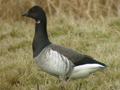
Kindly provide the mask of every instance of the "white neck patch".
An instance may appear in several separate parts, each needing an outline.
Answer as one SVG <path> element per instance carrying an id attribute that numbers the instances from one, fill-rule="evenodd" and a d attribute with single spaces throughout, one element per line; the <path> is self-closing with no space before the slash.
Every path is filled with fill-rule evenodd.
<path id="1" fill-rule="evenodd" d="M 36 23 L 39 24 L 40 24 L 40 20 L 37 20 Z"/>

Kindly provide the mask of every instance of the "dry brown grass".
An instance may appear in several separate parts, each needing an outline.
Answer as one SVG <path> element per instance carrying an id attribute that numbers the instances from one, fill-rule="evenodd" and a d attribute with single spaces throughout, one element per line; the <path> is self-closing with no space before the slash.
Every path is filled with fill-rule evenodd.
<path id="1" fill-rule="evenodd" d="M 39 85 L 39 89 L 42 90 L 61 90 L 61 88 L 65 88 L 66 87 L 70 90 L 75 90 L 80 84 L 82 82 L 81 90 L 119 90 L 120 86 L 120 40 L 119 42 L 120 36 L 120 20 L 117 18 L 108 18 L 104 19 L 104 18 L 96 20 L 85 20 L 77 19 L 79 20 L 69 19 L 71 17 L 65 16 L 67 15 L 63 15 L 58 18 L 57 16 L 53 18 L 55 19 L 48 18 L 48 32 L 51 42 L 69 47 L 83 54 L 85 54 L 89 55 L 93 57 L 97 60 L 102 62 L 108 65 L 108 68 L 105 70 L 97 72 L 84 79 L 70 80 L 67 84 L 67 86 L 65 82 L 59 83 L 61 84 L 56 84 L 56 78 L 47 74 L 39 69 L 35 63 L 32 57 L 32 52 L 31 45 L 34 33 L 34 24 L 31 23 L 25 24 L 25 22 L 11 22 L 11 23 L 4 21 L 0 21 L 0 29 L 1 27 L 0 34 L 0 90 L 37 90 L 37 82 Z"/>
<path id="2" fill-rule="evenodd" d="M 6 20 L 6 19 L 10 20 L 14 20 L 16 21 L 21 20 L 21 14 L 28 10 L 30 8 L 35 5 L 38 5 L 42 7 L 46 12 L 47 13 L 53 18 L 56 13 L 59 16 L 60 13 L 66 13 L 66 14 L 71 16 L 75 18 L 81 18 L 96 19 L 102 16 L 118 16 L 116 17 L 120 16 L 120 0 L 64 0 L 66 1 L 62 0 L 0 0 L 0 16 L 2 20 Z"/>
<path id="3" fill-rule="evenodd" d="M 34 62 L 32 56 L 32 52 L 31 45 L 34 33 L 34 28 L 33 20 L 28 18 L 26 19 L 20 15 L 29 10 L 32 6 L 37 5 L 41 6 L 46 12 L 48 16 L 48 34 L 51 42 L 69 47 L 83 54 L 86 54 L 93 57 L 97 60 L 102 62 L 108 65 L 108 69 L 92 74 L 88 78 L 75 80 L 70 80 L 67 85 L 68 90 L 75 90 L 80 84 L 82 82 L 81 90 L 120 90 L 120 49 L 119 51 L 120 45 L 120 19 L 118 18 L 120 14 L 120 0 L 65 0 L 67 1 L 59 0 L 0 0 L 0 19 L 1 17 L 0 26 L 0 90 L 37 90 L 37 82 L 39 85 L 39 90 L 60 90 L 66 88 L 66 83 L 62 82 L 61 84 L 56 84 L 56 78 L 51 76 L 40 70 Z M 23 19 L 30 22 L 24 23 Z M 116 16 L 116 18 L 111 18 L 111 16 Z M 96 18 L 98 20 L 91 20 Z M 90 20 L 85 20 L 89 18 Z"/>

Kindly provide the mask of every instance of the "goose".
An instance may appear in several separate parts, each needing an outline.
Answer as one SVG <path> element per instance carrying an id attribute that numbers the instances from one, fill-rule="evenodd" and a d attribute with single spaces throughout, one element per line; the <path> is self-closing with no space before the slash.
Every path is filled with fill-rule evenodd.
<path id="1" fill-rule="evenodd" d="M 31 18 L 35 20 L 35 32 L 32 44 L 33 55 L 33 59 L 40 69 L 49 74 L 58 78 L 59 79 L 61 77 L 65 77 L 65 80 L 68 80 L 70 78 L 76 79 L 88 77 L 90 74 L 100 70 L 106 68 L 106 65 L 103 63 L 98 61 L 87 55 L 85 55 L 81 54 L 76 51 L 64 46 L 60 45 L 58 45 L 51 43 L 48 37 L 47 30 L 47 20 L 45 12 L 41 7 L 37 6 L 33 6 L 29 11 L 23 14 L 22 15 L 22 16 L 26 16 Z"/>

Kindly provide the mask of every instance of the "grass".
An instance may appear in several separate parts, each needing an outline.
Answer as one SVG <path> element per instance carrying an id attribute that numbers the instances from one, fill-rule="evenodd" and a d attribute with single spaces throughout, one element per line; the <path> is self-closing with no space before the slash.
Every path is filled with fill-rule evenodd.
<path id="1" fill-rule="evenodd" d="M 118 0 L 65 0 L 67 1 L 59 0 L 43 0 L 45 1 L 37 0 L 0 0 L 0 19 L 3 20 L 7 20 L 20 21 L 22 17 L 20 15 L 24 12 L 28 11 L 28 9 L 35 5 L 38 5 L 42 7 L 48 15 L 49 14 L 52 18 L 56 13 L 59 17 L 59 14 L 64 13 L 65 13 L 73 17 L 78 19 L 79 18 L 84 18 L 93 20 L 94 19 L 100 18 L 101 16 L 105 17 L 109 17 L 114 16 L 119 17 L 120 15 L 120 1 Z M 27 20 L 28 22 L 28 19 Z"/>
<path id="2" fill-rule="evenodd" d="M 51 42 L 69 47 L 83 54 L 85 54 L 91 56 L 95 59 L 104 63 L 108 65 L 108 68 L 105 70 L 99 71 L 93 74 L 92 74 L 88 77 L 83 79 L 71 80 L 67 83 L 67 89 L 70 90 L 76 90 L 76 89 L 82 81 L 82 83 L 81 90 L 119 90 L 120 88 L 120 40 L 119 42 L 120 36 L 120 19 L 118 18 L 103 18 L 96 20 L 88 20 L 80 19 L 76 20 L 64 15 L 61 16 L 52 18 L 48 18 L 48 34 L 51 41 Z M 32 41 L 34 34 L 34 24 L 32 23 L 26 23 L 22 21 L 20 22 L 16 22 L 0 21 L 0 58 L 0 90 L 37 90 L 37 82 L 39 85 L 40 90 L 62 90 L 60 89 L 66 87 L 66 83 L 65 82 L 59 83 L 61 84 L 56 84 L 56 78 L 47 74 L 39 69 L 35 63 L 32 57 L 32 49 L 31 47 Z"/>

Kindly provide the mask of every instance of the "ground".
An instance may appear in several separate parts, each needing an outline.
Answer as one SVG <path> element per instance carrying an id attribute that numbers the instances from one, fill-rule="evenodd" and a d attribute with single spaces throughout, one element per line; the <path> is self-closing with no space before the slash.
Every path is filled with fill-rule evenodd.
<path id="1" fill-rule="evenodd" d="M 0 75 L 0 90 L 37 90 L 37 82 L 39 85 L 39 89 L 42 90 L 64 90 L 65 87 L 69 90 L 76 90 L 76 89 L 80 84 L 82 82 L 81 90 L 120 90 L 120 19 L 118 18 L 102 18 L 95 20 L 88 20 L 80 19 L 76 20 L 69 17 L 65 15 L 59 16 L 61 17 L 48 18 L 48 23 L 47 27 L 48 31 L 48 35 L 51 42 L 57 44 L 66 46 L 71 48 L 79 52 L 80 53 L 88 55 L 99 61 L 104 63 L 108 66 L 107 69 L 92 74 L 88 77 L 87 78 L 74 80 L 70 79 L 67 83 L 63 81 L 59 84 L 56 84 L 57 78 L 53 77 L 42 71 L 40 69 L 35 63 L 33 59 L 32 50 L 31 46 L 34 35 L 34 21 L 30 19 L 30 23 L 22 21 L 13 22 L 5 21 L 0 21 Z"/>

